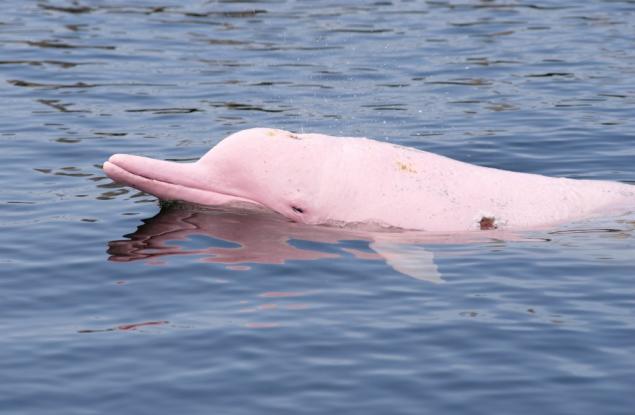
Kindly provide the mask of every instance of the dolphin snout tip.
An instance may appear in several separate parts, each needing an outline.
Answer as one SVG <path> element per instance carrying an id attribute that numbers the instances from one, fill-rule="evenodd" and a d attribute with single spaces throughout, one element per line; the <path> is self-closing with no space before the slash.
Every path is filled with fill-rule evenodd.
<path id="1" fill-rule="evenodd" d="M 127 170 L 124 168 L 127 155 L 123 154 L 115 154 L 107 158 L 109 159 L 102 164 L 102 169 L 107 176 L 116 181 L 121 181 L 121 172 Z"/>
<path id="2" fill-rule="evenodd" d="M 115 164 L 110 161 L 110 158 L 109 160 L 104 162 L 102 166 L 102 171 L 110 178 L 118 182 L 117 178 L 121 175 L 117 173 L 120 173 L 122 169 Z"/>

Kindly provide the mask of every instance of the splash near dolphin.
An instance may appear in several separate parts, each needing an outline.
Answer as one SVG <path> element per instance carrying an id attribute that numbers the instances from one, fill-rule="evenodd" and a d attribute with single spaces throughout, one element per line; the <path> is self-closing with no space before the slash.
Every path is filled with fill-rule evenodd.
<path id="1" fill-rule="evenodd" d="M 249 205 L 273 210 L 295 222 L 344 226 L 349 225 L 362 225 L 440 232 L 504 229 L 516 230 L 535 229 L 602 215 L 626 213 L 635 209 L 635 186 L 616 182 L 547 177 L 540 175 L 507 171 L 474 165 L 424 151 L 363 138 L 337 137 L 319 134 L 298 134 L 276 129 L 257 128 L 240 131 L 227 137 L 195 163 L 180 163 L 122 154 L 112 155 L 102 168 L 111 179 L 151 194 L 163 200 L 177 200 L 210 206 Z"/>

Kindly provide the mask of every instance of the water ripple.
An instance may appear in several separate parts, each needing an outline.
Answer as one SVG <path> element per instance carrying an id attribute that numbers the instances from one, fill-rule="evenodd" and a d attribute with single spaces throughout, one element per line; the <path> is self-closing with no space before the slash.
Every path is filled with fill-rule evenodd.
<path id="1" fill-rule="evenodd" d="M 443 235 L 368 235 L 359 231 L 299 226 L 271 213 L 204 211 L 182 206 L 159 206 L 153 197 L 109 181 L 100 166 L 113 153 L 130 153 L 180 161 L 194 161 L 226 135 L 247 127 L 268 126 L 297 131 L 369 137 L 428 150 L 480 165 L 534 173 L 635 183 L 633 139 L 635 128 L 635 9 L 632 1 L 397 1 L 357 2 L 261 0 L 239 1 L 24 1 L 6 0 L 0 18 L 0 89 L 3 99 L 0 127 L 2 154 L 0 209 L 1 312 L 0 407 L 9 413 L 253 414 L 258 413 L 399 413 L 630 414 L 635 403 L 631 390 L 635 382 L 633 258 L 635 222 L 631 216 L 600 219 L 530 234 L 492 237 L 489 231 L 470 241 Z"/>

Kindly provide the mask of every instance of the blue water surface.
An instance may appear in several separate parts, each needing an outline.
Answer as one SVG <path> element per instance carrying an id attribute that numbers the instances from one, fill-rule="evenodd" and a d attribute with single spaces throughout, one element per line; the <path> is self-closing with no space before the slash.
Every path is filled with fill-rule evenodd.
<path id="1" fill-rule="evenodd" d="M 635 219 L 626 217 L 599 219 L 511 237 L 489 235 L 465 241 L 442 235 L 399 246 L 350 231 L 301 226 L 274 215 L 157 204 L 153 197 L 111 182 L 99 168 L 111 153 L 130 153 L 180 161 L 193 161 L 228 134 L 249 127 L 273 127 L 296 131 L 368 137 L 431 151 L 476 164 L 532 173 L 635 183 L 635 1 L 512 0 L 363 1 L 49 0 L 4 0 L 0 17 L 0 184 L 0 412 L 8 414 L 518 414 L 633 414 L 635 397 Z"/>

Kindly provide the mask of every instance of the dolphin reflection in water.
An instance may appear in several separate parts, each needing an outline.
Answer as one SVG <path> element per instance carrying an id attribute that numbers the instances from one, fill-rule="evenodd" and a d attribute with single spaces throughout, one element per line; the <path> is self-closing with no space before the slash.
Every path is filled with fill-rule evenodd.
<path id="1" fill-rule="evenodd" d="M 280 264 L 290 261 L 306 261 L 336 258 L 351 255 L 361 260 L 382 261 L 398 272 L 420 280 L 432 282 L 442 282 L 433 254 L 423 246 L 461 242 L 492 241 L 501 239 L 501 231 L 476 231 L 461 235 L 459 242 L 457 234 L 441 234 L 399 231 L 387 232 L 373 232 L 351 229 L 308 225 L 292 221 L 274 212 L 249 206 L 242 209 L 205 208 L 176 203 L 164 203 L 160 212 L 152 218 L 144 220 L 135 232 L 126 236 L 127 240 L 115 240 L 108 243 L 109 260 L 119 262 L 142 260 L 154 260 L 171 255 L 186 255 L 199 256 L 201 261 L 224 264 L 231 269 L 252 264 Z M 189 249 L 186 242 L 198 236 L 211 238 L 207 246 Z M 311 243 L 330 244 L 329 252 L 311 248 Z M 352 249 L 350 241 L 357 247 Z"/>
<path id="2" fill-rule="evenodd" d="M 537 234 L 507 232 L 500 230 L 490 230 L 459 233 L 438 233 L 396 230 L 371 232 L 367 230 L 310 225 L 294 222 L 283 216 L 263 208 L 247 205 L 243 207 L 219 208 L 201 207 L 185 203 L 163 202 L 160 212 L 154 217 L 147 219 L 133 234 L 124 235 L 129 239 L 109 241 L 108 246 L 109 260 L 119 262 L 142 260 L 154 261 L 164 257 L 183 255 L 195 256 L 202 262 L 224 264 L 230 269 L 246 269 L 252 264 L 282 264 L 288 261 L 308 261 L 339 258 L 351 255 L 360 260 L 382 261 L 399 273 L 424 281 L 436 283 L 443 281 L 430 249 L 444 245 L 463 245 L 472 247 L 485 244 L 498 248 L 512 242 L 553 242 L 557 244 L 572 244 L 571 238 L 577 238 L 585 234 L 608 235 L 618 239 L 628 238 L 635 233 L 635 216 L 592 221 Z M 202 248 L 187 248 L 188 242 L 200 236 L 208 239 Z M 312 249 L 311 244 L 329 244 L 328 253 L 316 246 Z"/>

